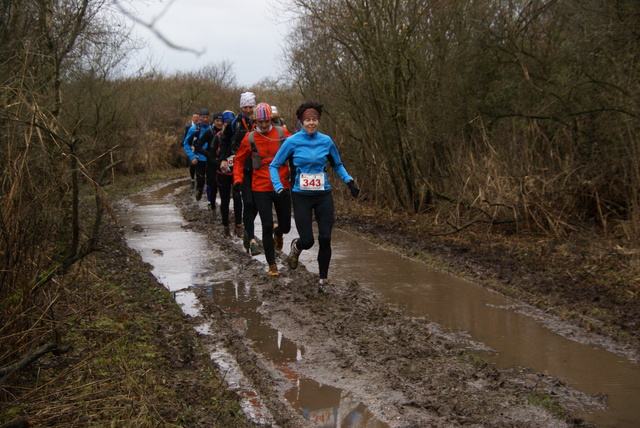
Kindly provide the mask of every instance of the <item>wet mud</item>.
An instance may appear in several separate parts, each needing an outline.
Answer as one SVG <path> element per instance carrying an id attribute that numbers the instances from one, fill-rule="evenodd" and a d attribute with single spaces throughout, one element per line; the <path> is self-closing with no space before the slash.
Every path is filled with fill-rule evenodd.
<path id="1" fill-rule="evenodd" d="M 185 285 L 175 290 L 176 300 L 184 306 L 196 308 L 192 312 L 203 332 L 200 339 L 211 346 L 212 353 L 222 350 L 233 358 L 243 377 L 245 397 L 257 410 L 246 412 L 259 424 L 284 426 L 339 426 L 444 427 L 465 425 L 525 427 L 544 426 L 594 426 L 576 415 L 605 407 L 603 396 L 580 393 L 554 377 L 527 369 L 503 370 L 469 350 L 478 348 L 465 334 L 446 331 L 426 317 L 408 315 L 387 302 L 381 295 L 349 278 L 332 279 L 337 291 L 330 295 L 317 294 L 317 275 L 303 265 L 294 271 L 286 268 L 285 253 L 277 253 L 282 275 L 276 278 L 267 276 L 264 260 L 244 253 L 239 238 L 224 239 L 220 222 L 202 203 L 196 203 L 186 187 L 177 182 L 170 201 L 177 206 L 186 223 L 182 228 L 196 231 L 206 237 L 210 258 L 204 264 L 202 277 L 177 279 Z M 241 316 L 243 309 L 258 314 L 261 328 L 249 325 L 257 321 Z M 313 391 L 309 404 L 305 404 L 304 391 Z M 144 234 L 144 228 L 137 227 L 134 233 Z M 179 295 L 190 295 L 194 298 L 180 300 Z M 241 301 L 252 308 L 242 308 Z"/>

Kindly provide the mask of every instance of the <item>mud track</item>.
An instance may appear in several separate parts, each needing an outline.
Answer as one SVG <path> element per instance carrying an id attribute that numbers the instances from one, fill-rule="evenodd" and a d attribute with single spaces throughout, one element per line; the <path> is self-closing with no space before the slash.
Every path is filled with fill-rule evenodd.
<path id="1" fill-rule="evenodd" d="M 465 338 L 442 334 L 439 326 L 423 318 L 409 318 L 383 303 L 377 295 L 352 280 L 336 281 L 337 293 L 332 295 L 318 295 L 314 286 L 316 277 L 302 267 L 294 271 L 283 267 L 279 278 L 267 277 L 264 264 L 248 257 L 236 240 L 223 239 L 221 222 L 195 203 L 188 191 L 177 196 L 176 202 L 191 227 L 208 235 L 224 252 L 229 265 L 241 266 L 239 280 L 250 283 L 262 302 L 261 313 L 273 327 L 306 350 L 305 358 L 295 364 L 294 370 L 299 374 L 348 391 L 365 405 L 381 420 L 394 427 L 455 426 L 461 425 L 526 427 L 539 426 L 591 426 L 571 414 L 587 406 L 601 406 L 598 397 L 589 397 L 568 388 L 561 382 L 544 375 L 527 371 L 511 372 L 500 371 L 470 353 L 470 345 Z M 195 290 L 203 306 L 201 317 L 212 325 L 213 336 L 202 339 L 214 343 L 226 343 L 232 354 L 236 355 L 245 375 L 250 379 L 274 418 L 274 423 L 281 426 L 309 426 L 283 396 L 290 383 L 271 363 L 262 358 L 232 322 L 232 315 L 224 312 L 211 297 L 201 290 Z M 548 397 L 554 404 L 553 411 L 530 403 L 531 397 Z M 284 265 L 284 254 L 279 254 L 279 264 Z"/>

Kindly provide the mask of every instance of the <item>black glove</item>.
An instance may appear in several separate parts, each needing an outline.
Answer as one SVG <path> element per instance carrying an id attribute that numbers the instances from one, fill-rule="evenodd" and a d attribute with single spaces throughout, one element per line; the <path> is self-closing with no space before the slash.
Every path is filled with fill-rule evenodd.
<path id="1" fill-rule="evenodd" d="M 354 198 L 356 198 L 359 196 L 360 190 L 355 184 L 354 180 L 352 180 L 347 183 L 347 185 L 351 193 Z"/>
<path id="2" fill-rule="evenodd" d="M 241 190 L 241 183 L 239 182 L 237 182 L 233 184 L 233 190 L 236 192 L 240 192 Z"/>
<path id="3" fill-rule="evenodd" d="M 276 192 L 276 194 L 277 198 L 281 198 L 286 196 L 288 194 L 289 190 L 284 188 L 281 188 L 280 190 Z"/>

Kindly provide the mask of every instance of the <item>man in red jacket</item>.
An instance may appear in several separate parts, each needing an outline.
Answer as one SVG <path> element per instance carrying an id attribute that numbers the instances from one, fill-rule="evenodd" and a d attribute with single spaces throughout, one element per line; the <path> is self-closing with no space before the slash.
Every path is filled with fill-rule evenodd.
<path id="1" fill-rule="evenodd" d="M 254 201 L 262 223 L 262 236 L 265 255 L 269 267 L 268 274 L 274 276 L 279 275 L 275 259 L 275 250 L 281 251 L 283 243 L 283 234 L 289 233 L 291 225 L 291 199 L 289 191 L 289 170 L 288 165 L 282 165 L 279 169 L 279 173 L 285 188 L 279 195 L 275 193 L 270 176 L 269 165 L 285 138 L 289 137 L 290 133 L 284 128 L 272 125 L 272 109 L 268 103 L 260 103 L 255 109 L 254 114 L 256 126 L 255 130 L 246 134 L 241 142 L 234 161 L 235 165 L 244 165 L 245 160 L 252 157 L 253 167 L 251 186 Z M 240 189 L 244 178 L 244 168 L 234 168 L 234 189 Z M 274 228 L 273 213 L 273 208 L 275 208 L 278 223 Z M 257 245 L 254 240 L 250 245 Z"/>

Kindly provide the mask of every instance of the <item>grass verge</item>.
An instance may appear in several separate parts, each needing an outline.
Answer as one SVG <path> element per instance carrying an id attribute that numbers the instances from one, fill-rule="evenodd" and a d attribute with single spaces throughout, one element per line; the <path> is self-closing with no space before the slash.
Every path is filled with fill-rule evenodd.
<path id="1" fill-rule="evenodd" d="M 31 426 L 195 427 L 233 427 L 254 426 L 243 417 L 237 396 L 228 390 L 216 375 L 216 369 L 207 352 L 200 344 L 190 319 L 184 315 L 167 290 L 150 274 L 150 266 L 142 261 L 137 253 L 126 246 L 121 231 L 109 221 L 104 227 L 99 251 L 90 255 L 65 276 L 56 278 L 47 285 L 46 295 L 50 305 L 47 318 L 41 318 L 41 343 L 52 342 L 58 344 L 62 352 L 48 353 L 0 383 L 0 425 Z M 125 179 L 108 189 L 109 193 L 119 196 L 134 192 L 147 185 L 167 179 L 165 174 Z"/>

